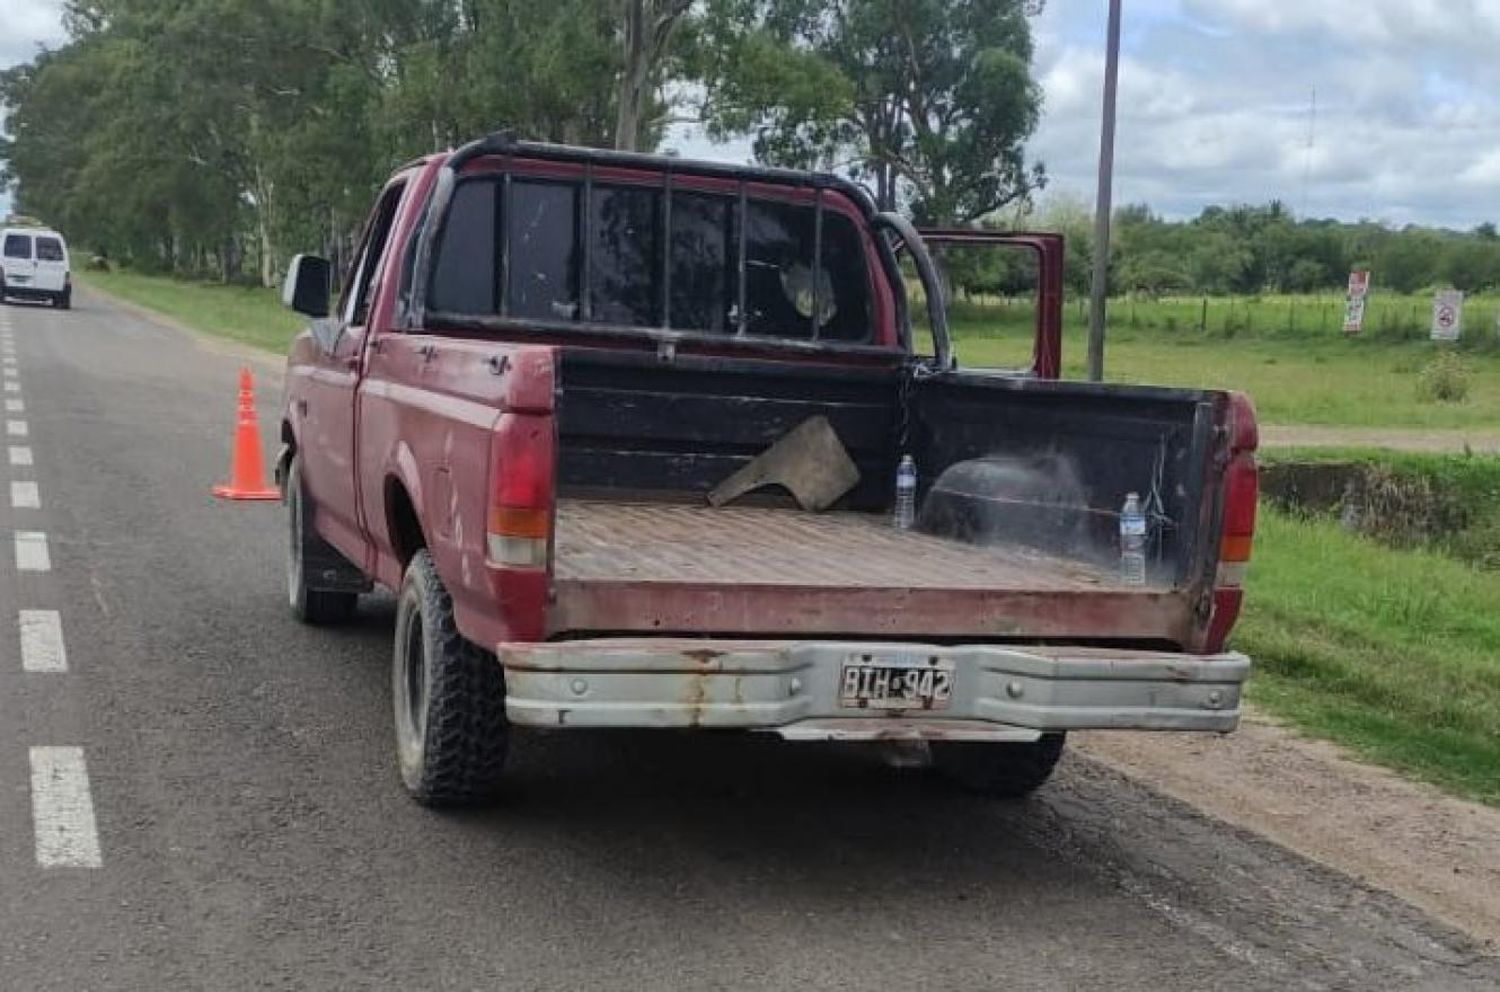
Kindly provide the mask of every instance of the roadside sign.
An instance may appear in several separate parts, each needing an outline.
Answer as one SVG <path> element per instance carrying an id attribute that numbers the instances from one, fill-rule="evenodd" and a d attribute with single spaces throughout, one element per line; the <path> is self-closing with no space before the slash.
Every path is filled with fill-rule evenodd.
<path id="1" fill-rule="evenodd" d="M 1365 313 L 1365 305 L 1370 283 L 1370 271 L 1366 269 L 1351 270 L 1349 277 L 1343 331 L 1347 335 L 1357 335 L 1361 332 Z"/>
<path id="2" fill-rule="evenodd" d="M 1435 341 L 1455 341 L 1460 338 L 1462 329 L 1462 313 L 1464 298 L 1464 292 L 1456 290 L 1440 290 L 1435 294 L 1433 308 L 1431 331 L 1431 339 Z"/>
<path id="3" fill-rule="evenodd" d="M 1347 300 L 1343 328 L 1343 333 L 1352 337 L 1361 333 L 1365 310 L 1366 299 L 1362 297 L 1352 297 Z"/>

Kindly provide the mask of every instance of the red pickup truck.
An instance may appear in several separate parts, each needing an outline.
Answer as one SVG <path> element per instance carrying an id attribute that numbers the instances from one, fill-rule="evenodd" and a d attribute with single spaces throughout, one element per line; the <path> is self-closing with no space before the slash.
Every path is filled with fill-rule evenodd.
<path id="1" fill-rule="evenodd" d="M 1254 408 L 1242 394 L 1060 381 L 1061 243 L 1055 236 L 916 231 L 900 216 L 878 213 L 864 189 L 837 177 L 523 142 L 504 132 L 403 167 L 382 190 L 335 303 L 328 261 L 299 255 L 286 277 L 285 302 L 315 319 L 290 349 L 278 476 L 289 512 L 289 598 L 306 623 L 338 622 L 377 584 L 398 595 L 392 682 L 398 764 L 406 789 L 428 804 L 483 800 L 499 789 L 511 728 L 728 728 L 775 733 L 788 740 L 909 741 L 962 786 L 991 795 L 1019 796 L 1043 784 L 1073 728 L 1233 730 L 1250 661 L 1223 646 L 1239 611 L 1257 499 Z M 1033 255 L 1040 288 L 1031 368 L 960 371 L 953 359 L 935 254 L 991 243 Z M 1121 515 L 1129 494 L 1138 494 L 1146 533 L 1134 573 L 1121 573 Z M 898 467 L 908 455 L 917 470 L 916 518 L 909 528 L 892 523 Z M 917 347 L 911 310 L 921 308 L 932 346 Z"/>

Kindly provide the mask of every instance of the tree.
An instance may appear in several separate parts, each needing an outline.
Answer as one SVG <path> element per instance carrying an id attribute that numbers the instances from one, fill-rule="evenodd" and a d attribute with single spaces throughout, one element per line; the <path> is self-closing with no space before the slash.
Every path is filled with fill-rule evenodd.
<path id="1" fill-rule="evenodd" d="M 1309 258 L 1299 258 L 1292 263 L 1287 273 L 1285 289 L 1294 292 L 1307 293 L 1329 284 L 1329 272 L 1320 261 Z"/>
<path id="2" fill-rule="evenodd" d="M 1374 268 L 1380 283 L 1400 293 L 1410 293 L 1433 285 L 1438 280 L 1438 265 L 1442 257 L 1441 245 L 1432 234 L 1415 229 L 1409 229 L 1384 239 L 1384 244 L 1378 249 L 1374 262 Z"/>
<path id="3" fill-rule="evenodd" d="M 1126 291 L 1140 293 L 1154 298 L 1168 292 L 1186 289 L 1191 286 L 1191 280 L 1176 257 L 1164 251 L 1149 251 L 1126 257 L 1120 266 L 1117 281 L 1118 285 Z"/>
<path id="4" fill-rule="evenodd" d="M 1030 194 L 1045 183 L 1044 169 L 1024 163 L 1024 142 L 1037 126 L 1041 93 L 1030 75 L 1032 41 L 1022 2 L 1010 0 L 709 0 L 700 28 L 704 43 L 705 116 L 718 132 L 750 131 L 759 158 L 782 165 L 843 167 L 874 184 L 877 202 L 887 210 L 903 205 L 920 223 L 970 223 Z"/>
<path id="5" fill-rule="evenodd" d="M 1446 248 L 1441 259 L 1440 276 L 1455 288 L 1470 293 L 1479 291 L 1500 283 L 1500 251 L 1494 241 L 1482 239 L 1453 240 Z"/>
<path id="6" fill-rule="evenodd" d="M 625 60 L 620 12 L 626 0 L 463 0 L 321 0 L 317 3 L 259 0 L 70 0 L 65 15 L 71 39 L 62 48 L 0 75 L 0 97 L 11 111 L 0 159 L 19 199 L 75 238 L 144 267 L 234 279 L 244 263 L 269 285 L 287 256 L 298 250 L 320 250 L 338 260 L 346 258 L 375 188 L 399 163 L 508 125 L 528 137 L 600 145 L 613 143 Z M 641 53 L 645 85 L 636 90 L 632 144 L 650 148 L 660 135 L 665 48 L 653 41 Z M 638 0 L 638 8 L 680 18 L 685 0 Z"/>
<path id="7" fill-rule="evenodd" d="M 1089 291 L 1092 275 L 1092 254 L 1093 218 L 1090 206 L 1080 197 L 1054 191 L 1048 193 L 1043 204 L 1027 220 L 1039 230 L 1061 234 L 1064 238 L 1064 283 L 1068 293 L 1085 294 Z"/>
<path id="8" fill-rule="evenodd" d="M 617 149 L 637 150 L 647 136 L 643 131 L 661 82 L 660 76 L 676 28 L 691 5 L 691 0 L 624 0 L 622 41 L 623 53 L 614 132 L 614 144 Z"/>

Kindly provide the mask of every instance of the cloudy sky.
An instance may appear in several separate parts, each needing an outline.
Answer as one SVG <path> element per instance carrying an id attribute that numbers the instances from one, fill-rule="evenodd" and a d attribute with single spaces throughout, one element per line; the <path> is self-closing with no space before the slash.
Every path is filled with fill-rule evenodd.
<path id="1" fill-rule="evenodd" d="M 1300 214 L 1470 227 L 1485 219 L 1500 221 L 1500 19 L 1500 0 L 1125 0 L 1116 202 L 1146 202 L 1170 216 L 1191 215 L 1207 203 L 1283 200 Z M 1037 74 L 1047 94 L 1043 125 L 1032 144 L 1032 155 L 1046 162 L 1057 190 L 1092 196 L 1102 75 L 1105 0 L 1049 0 L 1037 22 Z M 62 38 L 56 0 L 0 0 L 0 67 L 29 58 L 39 43 L 55 44 Z"/>
<path id="2" fill-rule="evenodd" d="M 1193 214 L 1206 203 L 1282 199 L 1300 214 L 1468 226 L 1500 214 L 1500 0 L 1125 0 L 1116 202 L 1144 201 L 1168 215 Z M 1048 165 L 1058 187 L 1088 192 L 1096 162 L 1106 3 L 1102 0 L 1050 0 L 1037 25 L 1037 75 L 1046 89 L 1045 117 L 1031 150 Z M 1312 91 L 1318 107 L 1309 150 Z"/>

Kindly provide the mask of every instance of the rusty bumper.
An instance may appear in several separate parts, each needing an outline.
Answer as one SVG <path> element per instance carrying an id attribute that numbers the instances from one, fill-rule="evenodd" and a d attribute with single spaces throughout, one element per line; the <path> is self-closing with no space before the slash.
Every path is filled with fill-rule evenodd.
<path id="1" fill-rule="evenodd" d="M 516 725 L 538 727 L 732 728 L 771 731 L 789 739 L 912 739 L 1029 740 L 1048 730 L 1107 729 L 1230 731 L 1239 723 L 1241 689 L 1251 661 L 1237 652 L 1212 655 L 1047 646 L 944 646 L 896 643 L 621 638 L 581 641 L 498 645 L 498 656 L 505 670 L 508 717 Z M 931 707 L 865 709 L 850 705 L 840 688 L 848 665 L 873 657 L 940 665 L 952 671 L 951 695 Z"/>

